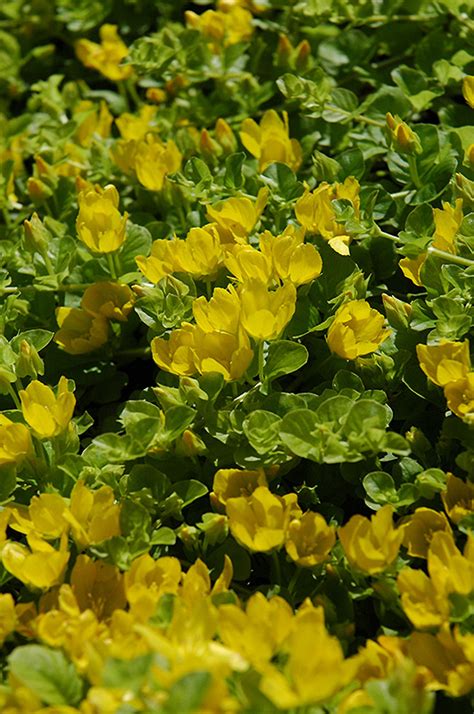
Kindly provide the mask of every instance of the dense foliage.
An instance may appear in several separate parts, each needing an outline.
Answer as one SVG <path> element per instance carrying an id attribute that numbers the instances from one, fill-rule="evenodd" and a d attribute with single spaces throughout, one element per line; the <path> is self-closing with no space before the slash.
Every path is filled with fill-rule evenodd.
<path id="1" fill-rule="evenodd" d="M 7 714 L 210 713 L 388 714 L 472 713 L 474 682 L 474 376 L 469 355 L 474 316 L 474 26 L 471 0 L 199 0 L 3 0 L 0 7 L 0 568 L 1 711 Z"/>

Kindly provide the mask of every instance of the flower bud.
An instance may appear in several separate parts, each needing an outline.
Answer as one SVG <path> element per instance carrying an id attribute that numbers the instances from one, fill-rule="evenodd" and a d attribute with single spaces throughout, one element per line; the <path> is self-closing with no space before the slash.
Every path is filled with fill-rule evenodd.
<path id="1" fill-rule="evenodd" d="M 149 87 L 146 92 L 146 99 L 156 104 L 160 104 L 166 101 L 167 95 L 164 90 L 157 87 Z"/>
<path id="2" fill-rule="evenodd" d="M 455 198 L 461 198 L 463 201 L 463 207 L 466 211 L 466 213 L 474 211 L 474 181 L 470 180 L 458 172 L 455 176 L 454 190 Z M 470 147 L 472 150 L 472 162 L 474 166 L 474 144 Z"/>
<path id="3" fill-rule="evenodd" d="M 29 376 L 36 380 L 38 375 L 44 375 L 44 362 L 40 357 L 35 347 L 26 340 L 22 340 L 20 344 L 20 353 L 16 365 L 16 371 L 17 377 L 21 378 Z"/>
<path id="4" fill-rule="evenodd" d="M 290 60 L 294 50 L 294 48 L 290 41 L 286 35 L 280 34 L 279 37 L 278 44 L 276 52 L 276 56 L 277 64 L 281 66 L 290 66 Z"/>
<path id="5" fill-rule="evenodd" d="M 412 311 L 411 305 L 400 300 L 392 296 L 383 293 L 382 297 L 386 316 L 391 326 L 397 329 L 404 329 L 408 328 L 410 322 Z"/>
<path id="6" fill-rule="evenodd" d="M 390 139 L 395 149 L 401 153 L 414 154 L 418 154 L 422 152 L 422 148 L 418 137 L 410 128 L 410 127 L 397 116 L 394 117 L 389 111 L 386 115 L 386 120 L 389 133 Z"/>
<path id="7" fill-rule="evenodd" d="M 200 437 L 191 430 L 190 429 L 186 429 L 176 444 L 176 451 L 177 455 L 187 457 L 193 457 L 204 454 L 206 451 L 206 446 Z"/>
<path id="8" fill-rule="evenodd" d="M 51 234 L 45 227 L 35 211 L 30 220 L 24 220 L 25 242 L 26 248 L 32 253 L 36 252 L 41 253 L 45 251 L 51 239 Z"/>
<path id="9" fill-rule="evenodd" d="M 28 194 L 32 201 L 36 204 L 40 204 L 42 203 L 53 195 L 52 190 L 40 179 L 34 177 L 30 177 L 27 181 L 27 188 Z"/>
<path id="10" fill-rule="evenodd" d="M 296 71 L 302 72 L 306 70 L 308 65 L 311 52 L 311 46 L 308 41 L 309 40 L 303 39 L 298 45 L 296 49 L 295 65 Z"/>
<path id="11" fill-rule="evenodd" d="M 215 130 L 216 139 L 226 155 L 237 151 L 237 141 L 234 133 L 230 126 L 225 119 L 219 118 L 216 123 Z"/>
<path id="12" fill-rule="evenodd" d="M 220 145 L 212 138 L 207 129 L 202 129 L 200 137 L 200 146 L 199 144 L 200 151 L 207 163 L 213 163 L 223 154 L 222 149 Z"/>

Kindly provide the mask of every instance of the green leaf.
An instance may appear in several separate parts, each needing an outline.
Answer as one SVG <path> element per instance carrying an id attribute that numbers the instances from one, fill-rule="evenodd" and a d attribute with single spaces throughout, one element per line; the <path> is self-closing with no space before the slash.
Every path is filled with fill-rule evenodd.
<path id="1" fill-rule="evenodd" d="M 259 454 L 264 454 L 273 450 L 274 447 L 278 445 L 278 432 L 281 421 L 280 417 L 271 412 L 262 410 L 254 410 L 243 423 L 243 430 L 251 445 Z"/>
<path id="2" fill-rule="evenodd" d="M 67 660 L 65 655 L 59 650 L 54 650 L 40 645 L 31 644 L 18 647 L 8 656 L 8 663 L 11 674 L 34 693 L 43 703 L 53 706 L 67 705 L 72 706 L 78 705 L 82 698 L 83 684 L 73 664 Z"/>
<path id="3" fill-rule="evenodd" d="M 176 536 L 175 531 L 168 527 L 162 527 L 152 532 L 151 543 L 154 545 L 174 545 L 176 541 Z"/>
<path id="4" fill-rule="evenodd" d="M 207 486 L 199 481 L 192 479 L 189 480 L 181 481 L 174 484 L 173 483 L 172 490 L 182 501 L 182 507 L 189 505 L 189 504 L 208 493 L 208 489 Z"/>
<path id="5" fill-rule="evenodd" d="M 132 659 L 119 659 L 111 658 L 106 660 L 102 676 L 103 686 L 113 688 L 121 688 L 126 681 L 127 688 L 135 692 L 139 692 L 149 673 L 153 662 L 153 655 L 149 653 Z"/>
<path id="6" fill-rule="evenodd" d="M 266 178 L 266 182 L 274 192 L 286 201 L 291 201 L 297 198 L 303 194 L 304 190 L 303 184 L 299 182 L 291 168 L 285 164 L 281 163 L 271 163 L 262 174 Z"/>
<path id="7" fill-rule="evenodd" d="M 242 169 L 246 156 L 242 151 L 228 156 L 225 161 L 224 184 L 228 189 L 239 189 L 242 187 L 244 180 L 242 172 Z"/>
<path id="8" fill-rule="evenodd" d="M 128 538 L 135 540 L 145 541 L 149 539 L 151 524 L 151 517 L 147 509 L 140 504 L 130 499 L 126 499 L 122 501 L 120 513 L 120 527 L 122 535 Z"/>
<path id="9" fill-rule="evenodd" d="M 344 434 L 348 435 L 352 432 L 362 434 L 367 428 L 372 427 L 383 429 L 390 423 L 392 417 L 392 413 L 390 408 L 375 401 L 366 399 L 361 399 L 353 404 L 345 422 L 343 430 Z"/>
<path id="10" fill-rule="evenodd" d="M 392 503 L 396 502 L 397 496 L 394 480 L 388 473 L 378 471 L 376 472 L 371 472 L 365 476 L 362 483 L 367 494 L 372 501 L 379 504 Z"/>
<path id="11" fill-rule="evenodd" d="M 306 364 L 309 355 L 305 346 L 298 343 L 286 340 L 271 342 L 265 362 L 264 371 L 264 377 L 269 382 L 283 375 L 292 373 L 296 371 Z"/>
<path id="12" fill-rule="evenodd" d="M 167 702 L 163 710 L 167 714 L 190 714 L 198 710 L 201 704 L 209 686 L 212 678 L 210 673 L 206 671 L 195 671 L 184 676 L 173 684 L 170 689 Z"/>
<path id="13" fill-rule="evenodd" d="M 128 223 L 127 228 L 127 234 L 126 239 L 122 245 L 118 254 L 123 275 L 137 270 L 137 266 L 135 260 L 136 256 L 141 255 L 148 256 L 151 250 L 152 240 L 151 234 L 144 226 Z"/>
<path id="14" fill-rule="evenodd" d="M 306 409 L 301 409 L 288 413 L 282 420 L 279 434 L 282 441 L 295 455 L 305 458 L 312 458 L 317 461 L 321 456 L 321 448 L 312 437 L 312 433 L 316 426 L 316 420 L 313 412 Z"/>

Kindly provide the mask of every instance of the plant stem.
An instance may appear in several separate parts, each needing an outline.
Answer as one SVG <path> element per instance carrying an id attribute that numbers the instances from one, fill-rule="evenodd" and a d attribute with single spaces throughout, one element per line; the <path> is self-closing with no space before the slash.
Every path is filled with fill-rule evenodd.
<path id="1" fill-rule="evenodd" d="M 264 383 L 264 367 L 265 363 L 264 356 L 264 342 L 262 339 L 259 343 L 258 354 L 258 369 L 259 379 L 262 384 Z"/>
<path id="2" fill-rule="evenodd" d="M 453 254 L 430 246 L 428 249 L 428 253 L 435 256 L 443 259 L 449 262 L 465 266 L 470 267 L 474 266 L 474 260 Z"/>
<path id="3" fill-rule="evenodd" d="M 21 403 L 15 391 L 15 390 L 11 384 L 9 384 L 8 389 L 8 391 L 14 403 L 16 408 L 21 411 L 22 407 L 21 408 Z"/>
<path id="4" fill-rule="evenodd" d="M 412 155 L 408 155 L 407 160 L 408 158 L 409 171 L 411 179 L 416 188 L 419 189 L 422 187 L 421 181 L 419 176 L 415 157 Z"/>
<path id="5" fill-rule="evenodd" d="M 111 253 L 107 253 L 107 260 L 109 268 L 110 274 L 113 280 L 117 280 L 117 275 L 114 262 L 113 257 Z"/>
<path id="6" fill-rule="evenodd" d="M 276 583 L 277 585 L 281 585 L 281 569 L 278 554 L 276 551 L 273 551 L 271 555 L 273 563 L 275 574 Z"/>

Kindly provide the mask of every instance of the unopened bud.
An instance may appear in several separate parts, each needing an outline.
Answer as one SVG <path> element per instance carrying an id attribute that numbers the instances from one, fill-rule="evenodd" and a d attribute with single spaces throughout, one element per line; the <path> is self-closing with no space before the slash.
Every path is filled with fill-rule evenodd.
<path id="1" fill-rule="evenodd" d="M 161 104 L 165 102 L 167 98 L 166 92 L 162 89 L 157 87 L 149 87 L 146 92 L 146 96 L 147 100 L 156 104 Z"/>
<path id="2" fill-rule="evenodd" d="M 422 149 L 420 141 L 418 137 L 410 128 L 410 127 L 397 116 L 394 117 L 389 111 L 386 115 L 386 120 L 391 142 L 394 146 L 395 149 L 401 153 L 414 154 L 418 154 L 422 152 Z"/>
<path id="3" fill-rule="evenodd" d="M 215 132 L 216 139 L 226 155 L 237 151 L 237 140 L 231 127 L 225 119 L 219 118 L 216 123 Z"/>
<path id="4" fill-rule="evenodd" d="M 207 129 L 202 129 L 200 137 L 200 146 L 199 144 L 200 151 L 206 161 L 213 163 L 223 154 L 222 149 L 218 143 L 211 137 Z"/>
<path id="5" fill-rule="evenodd" d="M 53 195 L 52 190 L 40 179 L 34 177 L 30 177 L 27 181 L 27 189 L 30 199 L 36 204 L 40 204 L 42 203 Z"/>
<path id="6" fill-rule="evenodd" d="M 311 53 L 311 46 L 306 39 L 300 42 L 296 49 L 295 65 L 296 71 L 302 72 L 307 69 L 308 64 Z"/>
<path id="7" fill-rule="evenodd" d="M 289 66 L 291 58 L 294 48 L 290 41 L 286 35 L 280 34 L 279 37 L 278 44 L 276 52 L 276 60 L 278 65 L 283 66 Z"/>
<path id="8" fill-rule="evenodd" d="M 22 340 L 20 344 L 20 353 L 16 365 L 16 371 L 17 377 L 21 378 L 29 376 L 35 379 L 40 375 L 44 375 L 44 364 L 35 347 L 25 340 Z"/>
<path id="9" fill-rule="evenodd" d="M 176 452 L 178 456 L 193 457 L 204 454 L 206 451 L 206 446 L 200 437 L 195 434 L 192 430 L 186 429 L 176 444 Z"/>
<path id="10" fill-rule="evenodd" d="M 213 513 L 205 513 L 202 518 L 202 522 L 198 524 L 198 528 L 205 533 L 205 538 L 209 545 L 213 546 L 223 541 L 228 536 L 228 521 L 227 516 Z"/>
<path id="11" fill-rule="evenodd" d="M 41 254 L 46 250 L 51 239 L 51 235 L 35 212 L 29 220 L 24 220 L 25 244 L 26 248 L 32 253 L 37 252 Z"/>
<path id="12" fill-rule="evenodd" d="M 468 179 L 458 172 L 455 176 L 454 190 L 455 198 L 462 198 L 463 202 L 463 208 L 465 213 L 474 211 L 474 181 Z M 474 158 L 474 144 L 472 145 L 473 153 L 473 160 Z"/>
<path id="13" fill-rule="evenodd" d="M 386 315 L 390 325 L 397 329 L 406 329 L 409 325 L 412 313 L 412 306 L 390 295 L 382 294 L 383 303 Z"/>
<path id="14" fill-rule="evenodd" d="M 474 143 L 467 148 L 466 153 L 466 159 L 470 164 L 474 166 Z"/>

